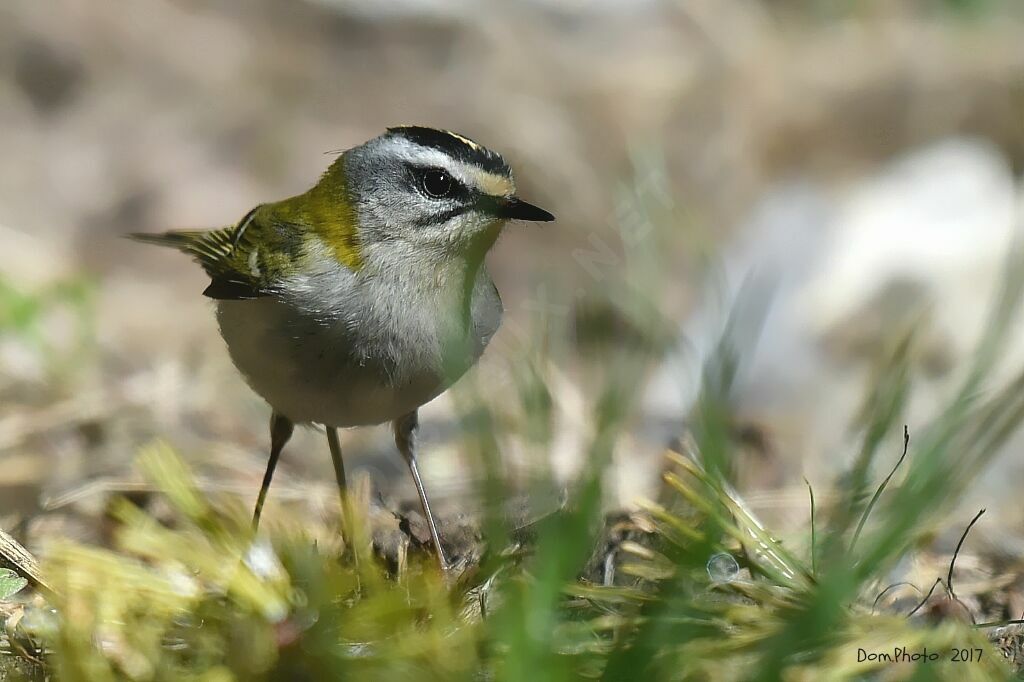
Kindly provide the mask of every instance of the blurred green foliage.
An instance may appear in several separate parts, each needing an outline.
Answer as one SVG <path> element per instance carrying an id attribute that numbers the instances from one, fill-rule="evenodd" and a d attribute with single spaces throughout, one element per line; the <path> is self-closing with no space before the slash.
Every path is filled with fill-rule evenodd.
<path id="1" fill-rule="evenodd" d="M 64 378 L 81 364 L 82 359 L 95 345 L 95 283 L 88 279 L 75 277 L 57 281 L 37 289 L 27 290 L 0 276 L 0 337 L 6 336 L 23 345 L 31 352 L 39 355 L 49 379 Z M 54 323 L 55 316 L 66 314 L 71 324 L 60 326 Z"/>
<path id="2" fill-rule="evenodd" d="M 1017 384 L 982 401 L 975 391 L 1000 344 L 997 324 L 972 373 L 943 416 L 916 437 L 905 476 L 880 498 L 858 544 L 853 531 L 866 509 L 865 494 L 881 434 L 898 427 L 906 368 L 905 345 L 896 345 L 887 376 L 868 395 L 879 410 L 869 410 L 863 423 L 864 447 L 816 535 L 817 565 L 789 549 L 758 522 L 729 484 L 726 386 L 707 385 L 697 416 L 696 441 L 667 456 L 664 496 L 648 504 L 633 539 L 618 545 L 613 579 L 596 581 L 585 574 L 601 525 L 601 474 L 628 412 L 629 388 L 615 382 L 630 372 L 611 372 L 607 390 L 595 398 L 590 462 L 565 509 L 538 522 L 530 552 L 506 552 L 510 530 L 494 522 L 484 560 L 457 577 L 441 575 L 430 558 L 410 554 L 396 570 L 375 559 L 369 544 L 355 547 L 361 560 L 354 564 L 339 547 L 318 545 L 303 519 L 286 518 L 254 538 L 246 511 L 233 499 L 208 498 L 199 492 L 188 469 L 168 447 L 157 444 L 143 452 L 138 465 L 172 503 L 178 521 L 167 527 L 125 500 L 113 506 L 118 527 L 116 548 L 106 550 L 65 542 L 50 549 L 45 569 L 55 591 L 47 606 L 31 605 L 10 636 L 41 656 L 60 680 L 146 680 L 493 679 L 528 682 L 585 679 L 814 679 L 860 679 L 888 668 L 886 662 L 858 661 L 857 650 L 891 651 L 894 645 L 943 652 L 940 662 L 915 662 L 919 679 L 977 680 L 1008 679 L 1011 673 L 980 631 L 958 621 L 929 622 L 877 611 L 870 604 L 884 587 L 886 571 L 935 522 L 935 518 L 1024 415 L 1024 391 Z M 479 446 L 494 448 L 493 422 L 479 413 L 466 421 Z M 954 647 L 982 650 L 982 661 L 968 665 L 951 663 L 945 654 Z M 731 555 L 744 570 L 732 576 L 710 566 Z M 998 313 L 1008 316 L 1020 286 L 1012 284 Z M 522 398 L 537 407 L 537 387 L 527 382 Z M 718 464 L 706 467 L 701 453 L 718 448 Z M 354 504 L 356 525 L 366 523 L 364 503 Z"/>
<path id="3" fill-rule="evenodd" d="M 0 568 L 0 601 L 8 600 L 23 589 L 27 584 L 27 580 L 10 569 L 4 568 Z"/>
<path id="4" fill-rule="evenodd" d="M 794 1 L 781 0 L 782 1 L 765 3 L 769 9 L 783 9 L 792 16 L 809 16 L 821 20 L 832 21 L 852 16 L 866 16 L 892 9 L 893 4 L 887 0 L 803 0 Z M 909 14 L 914 13 L 952 19 L 971 18 L 982 18 L 1004 12 L 1020 12 L 1021 6 L 1014 0 L 915 0 L 911 2 L 906 2 L 903 11 Z"/>
<path id="5" fill-rule="evenodd" d="M 876 465 L 888 436 L 898 434 L 911 377 L 913 334 L 895 339 L 856 418 L 859 454 L 836 486 L 833 504 L 815 508 L 809 551 L 799 552 L 799 538 L 779 538 L 759 522 L 732 487 L 731 387 L 742 359 L 731 323 L 704 371 L 702 392 L 691 417 L 691 438 L 666 455 L 662 494 L 624 522 L 602 517 L 603 475 L 635 411 L 641 380 L 667 347 L 663 316 L 642 296 L 654 283 L 632 289 L 615 280 L 579 333 L 608 336 L 607 326 L 639 328 L 650 341 L 621 352 L 613 344 L 572 341 L 602 358 L 596 388 L 588 393 L 586 462 L 564 508 L 534 523 L 525 539 L 500 510 L 508 493 L 501 464 L 503 448 L 517 436 L 539 450 L 553 446 L 554 358 L 572 350 L 549 343 L 510 349 L 511 379 L 503 385 L 473 377 L 456 393 L 464 449 L 484 480 L 483 555 L 458 574 L 442 575 L 432 559 L 403 546 L 396 562 L 383 561 L 370 543 L 368 494 L 350 497 L 349 545 L 285 510 L 254 536 L 247 511 L 235 498 L 200 493 L 189 469 L 169 447 L 158 443 L 143 450 L 137 465 L 174 508 L 173 521 L 160 521 L 125 499 L 111 506 L 116 537 L 110 550 L 64 541 L 49 546 L 43 569 L 53 592 L 25 602 L 20 618 L 8 619 L 2 661 L 42 660 L 38 674 L 69 681 L 138 680 L 495 680 L 529 682 L 576 680 L 868 680 L 890 672 L 891 662 L 859 659 L 858 650 L 891 652 L 895 646 L 941 653 L 940 660 L 908 662 L 903 669 L 917 680 L 1008 680 L 1012 673 L 981 631 L 962 621 L 916 618 L 875 608 L 893 566 L 941 522 L 941 517 L 1024 418 L 1024 374 L 1003 389 L 983 391 L 1002 351 L 1024 287 L 1024 264 L 1015 252 L 986 336 L 962 385 L 934 423 L 915 428 L 905 467 L 883 481 Z M 5 286 L 0 292 L 1 328 L 30 336 L 51 300 L 88 301 L 86 290 L 60 289 L 33 298 Z M 627 251 L 628 266 L 651 278 L 654 256 L 640 246 Z M 982 660 L 967 664 L 950 662 L 952 647 L 981 650 Z M 503 411 L 490 407 L 489 396 L 506 388 L 519 403 Z M 616 523 L 620 538 L 607 541 Z"/>

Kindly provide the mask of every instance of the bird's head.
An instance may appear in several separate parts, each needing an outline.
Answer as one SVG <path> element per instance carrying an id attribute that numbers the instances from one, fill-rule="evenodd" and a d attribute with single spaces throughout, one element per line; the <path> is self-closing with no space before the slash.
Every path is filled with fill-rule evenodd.
<path id="1" fill-rule="evenodd" d="M 360 262 L 401 254 L 421 258 L 482 257 L 494 242 L 504 224 L 509 220 L 550 221 L 555 217 L 543 209 L 518 199 L 509 165 L 500 155 L 460 135 L 451 132 L 418 126 L 392 127 L 384 134 L 345 152 L 330 168 L 313 191 L 329 201 L 341 201 L 346 206 L 350 231 L 347 248 L 358 249 Z"/>

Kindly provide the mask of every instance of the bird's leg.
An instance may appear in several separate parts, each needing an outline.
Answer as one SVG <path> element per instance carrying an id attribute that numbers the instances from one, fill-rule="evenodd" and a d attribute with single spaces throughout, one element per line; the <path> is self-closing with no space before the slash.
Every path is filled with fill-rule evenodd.
<path id="1" fill-rule="evenodd" d="M 271 416 L 270 424 L 271 446 L 270 456 L 255 507 L 252 523 L 254 531 L 258 528 L 260 517 L 277 463 L 283 449 L 293 433 L 294 425 L 286 416 L 275 413 Z"/>
<path id="2" fill-rule="evenodd" d="M 335 472 L 342 512 L 342 528 L 344 540 L 351 547 L 353 559 L 358 568 L 359 562 L 354 513 L 348 493 L 346 476 L 338 434 L 338 429 L 334 427 L 325 427 L 330 451 Z"/>
<path id="3" fill-rule="evenodd" d="M 396 444 L 407 464 L 414 482 L 428 526 L 432 541 L 442 570 L 447 571 L 450 567 L 440 541 L 440 537 L 430 508 L 428 498 L 419 474 L 415 451 L 415 434 L 418 427 L 418 417 L 417 412 L 413 411 L 394 421 L 393 426 Z"/>
<path id="4" fill-rule="evenodd" d="M 334 467 L 339 494 L 344 498 L 347 493 L 347 482 L 337 428 L 327 426 L 326 428 L 327 438 Z"/>

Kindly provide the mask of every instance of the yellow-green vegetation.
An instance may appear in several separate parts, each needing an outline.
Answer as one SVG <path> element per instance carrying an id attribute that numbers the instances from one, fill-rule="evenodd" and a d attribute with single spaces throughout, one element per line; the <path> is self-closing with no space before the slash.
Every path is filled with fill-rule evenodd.
<path id="1" fill-rule="evenodd" d="M 875 606 L 890 567 L 908 553 L 1024 416 L 1024 377 L 984 400 L 978 397 L 1015 308 L 1021 283 L 1010 277 L 972 372 L 939 419 L 915 433 L 904 465 L 882 491 L 872 467 L 883 435 L 899 429 L 906 384 L 906 343 L 897 343 L 863 414 L 864 445 L 829 509 L 815 509 L 810 551 L 796 553 L 760 524 L 729 484 L 728 385 L 733 372 L 727 347 L 710 364 L 693 424 L 694 440 L 667 454 L 663 495 L 631 518 L 612 552 L 594 552 L 600 528 L 601 471 L 630 408 L 629 379 L 637 367 L 610 365 L 607 389 L 595 400 L 590 465 L 564 509 L 536 523 L 531 541 L 512 542 L 511 530 L 493 509 L 485 516 L 483 558 L 457 575 L 443 577 L 430 557 L 402 552 L 397 563 L 382 562 L 366 538 L 365 499 L 353 505 L 354 543 L 325 542 L 300 519 L 284 516 L 253 537 L 247 511 L 236 498 L 203 495 L 183 463 L 167 445 L 153 444 L 139 456 L 138 466 L 172 504 L 174 520 L 161 522 L 124 499 L 110 509 L 117 530 L 112 550 L 64 542 L 53 545 L 42 562 L 48 590 L 9 609 L 4 661 L 39 661 L 39 667 L 9 666 L 12 675 L 53 675 L 62 680 L 402 679 L 441 680 L 699 679 L 822 680 L 863 679 L 880 672 L 902 679 L 1009 679 L 1012 670 L 981 629 L 961 619 L 913 617 Z M 496 447 L 492 414 L 470 408 L 462 425 L 482 453 Z M 859 653 L 899 650 L 939 655 L 900 663 Z M 522 393 L 525 405 L 544 411 L 537 376 Z M 972 662 L 952 662 L 952 651 L 968 651 Z M 956 597 L 950 585 L 933 599 L 952 601 Z M 487 483 L 500 498 L 500 481 L 491 476 Z"/>
<path id="2" fill-rule="evenodd" d="M 931 424 L 912 425 L 909 447 L 894 469 L 897 453 L 880 454 L 887 437 L 900 434 L 911 375 L 912 335 L 895 339 L 858 416 L 859 453 L 822 506 L 809 490 L 810 523 L 801 536 L 779 537 L 759 522 L 729 482 L 734 468 L 730 391 L 739 358 L 727 335 L 706 365 L 701 394 L 689 421 L 691 437 L 665 456 L 662 493 L 633 514 L 605 520 L 602 515 L 603 474 L 636 408 L 638 385 L 667 347 L 666 325 L 641 295 L 608 297 L 608 314 L 594 313 L 578 331 L 594 337 L 590 350 L 603 356 L 590 409 L 586 464 L 564 507 L 523 529 L 513 527 L 500 508 L 508 495 L 499 463 L 505 437 L 512 432 L 538 450 L 551 447 L 553 391 L 538 350 L 510 351 L 512 405 L 495 412 L 471 379 L 456 395 L 464 448 L 477 462 L 485 501 L 479 551 L 449 576 L 441 575 L 433 559 L 407 542 L 390 555 L 374 542 L 368 491 L 353 493 L 347 546 L 336 521 L 332 528 L 283 508 L 254 536 L 247 507 L 236 496 L 201 491 L 189 469 L 170 447 L 159 443 L 143 448 L 136 465 L 169 503 L 171 513 L 155 515 L 127 499 L 115 499 L 107 512 L 113 539 L 108 548 L 53 540 L 42 556 L 41 574 L 23 570 L 34 591 L 10 571 L 0 574 L 0 612 L 6 627 L 0 642 L 0 671 L 9 678 L 80 680 L 244 680 L 401 679 L 547 681 L 580 679 L 753 680 L 844 680 L 891 674 L 899 679 L 1009 679 L 1013 668 L 989 640 L 989 628 L 950 615 L 959 604 L 953 584 L 932 594 L 928 609 L 894 608 L 878 598 L 891 586 L 890 571 L 945 522 L 941 518 L 1024 418 L 1024 375 L 995 390 L 990 377 L 1018 308 L 1024 269 L 1015 253 L 982 343 L 959 389 Z M 618 347 L 601 320 L 643 329 L 644 342 Z M 5 315 L 31 334 L 32 306 L 8 293 Z M 967 652 L 968 662 L 954 662 L 955 652 Z M 901 650 L 910 660 L 893 663 Z"/>
<path id="3" fill-rule="evenodd" d="M 1022 674 L 1024 629 L 971 621 L 1021 617 L 1004 563 L 977 561 L 1005 582 L 975 591 L 959 576 L 979 544 L 954 506 L 1024 419 L 1024 376 L 995 371 L 1020 303 L 1024 260 L 1017 253 L 972 367 L 953 368 L 962 381 L 931 423 L 912 422 L 905 404 L 915 384 L 916 312 L 895 330 L 857 415 L 838 414 L 823 428 L 848 431 L 855 457 L 834 485 L 808 484 L 806 524 L 769 528 L 744 501 L 731 383 L 750 345 L 725 339 L 707 365 L 700 399 L 691 414 L 671 414 L 684 441 L 665 454 L 660 493 L 630 513 L 604 514 L 611 461 L 629 468 L 638 393 L 678 334 L 726 239 L 744 230 L 761 200 L 790 202 L 794 183 L 812 196 L 795 205 L 825 241 L 839 236 L 819 212 L 847 213 L 832 197 L 893 170 L 878 165 L 932 140 L 977 135 L 1015 184 L 1024 165 L 1021 0 L 839 0 L 673 3 L 498 3 L 467 13 L 463 3 L 404 3 L 448 9 L 426 18 L 368 10 L 379 3 L 333 0 L 257 2 L 65 3 L 19 2 L 0 4 L 0 101 L 7 138 L 0 223 L 7 264 L 28 264 L 0 275 L 0 380 L 0 461 L 5 529 L 38 552 L 39 566 L 0 533 L 0 680 L 445 680 L 531 682 L 574 680 L 1001 680 Z M 175 333 L 203 309 L 178 305 L 199 293 L 197 275 L 118 243 L 121 232 L 197 226 L 209 218 L 302 185 L 322 162 L 309 154 L 378 132 L 384 118 L 411 115 L 468 129 L 510 152 L 533 191 L 554 200 L 559 227 L 498 248 L 506 280 L 529 280 L 506 293 L 507 320 L 480 367 L 456 388 L 454 420 L 452 449 L 485 502 L 471 559 L 446 577 L 409 530 L 381 547 L 369 490 L 355 486 L 345 526 L 297 504 L 310 479 L 277 482 L 259 535 L 249 527 L 255 488 L 217 477 L 226 470 L 261 473 L 265 406 L 230 391 L 227 355 L 211 335 Z M 502 511 L 509 494 L 503 466 L 517 456 L 549 466 L 565 430 L 558 414 L 569 383 L 584 426 L 566 449 L 586 463 L 560 510 L 519 528 Z M 336 172 L 309 197 L 263 205 L 257 223 L 316 222 L 353 270 L 362 262 L 349 215 L 312 221 L 309 214 L 332 212 L 346 181 Z M 237 268 L 273 273 L 287 267 L 297 248 L 277 234 L 262 235 L 274 254 L 219 231 L 189 247 L 211 269 L 228 250 Z M 118 479 L 131 460 L 140 475 L 77 516 L 37 505 L 63 488 Z M 909 598 L 890 598 L 941 536 L 963 533 L 963 552 L 931 563 Z M 941 254 L 946 267 L 983 279 L 987 265 L 970 250 Z M 785 264 L 828 267 L 827 251 L 810 249 Z M 504 385 L 480 375 L 504 361 L 512 368 Z M 632 184 L 616 185 L 634 151 L 640 164 Z M 1007 544 L 1000 559 L 1019 569 L 1020 547 Z M 886 272 L 863 269 L 886 292 Z M 921 191 L 943 211 L 950 197 Z M 25 232 L 28 246 L 4 241 Z"/>
<path id="4" fill-rule="evenodd" d="M 736 680 L 1009 679 L 1014 667 L 990 641 L 990 624 L 973 625 L 948 576 L 918 610 L 880 599 L 892 586 L 892 570 L 950 522 L 942 518 L 1024 419 L 1024 373 L 998 389 L 992 380 L 1024 288 L 1022 257 L 1014 253 L 983 339 L 957 391 L 931 424 L 913 424 L 904 458 L 881 447 L 904 430 L 904 406 L 912 380 L 913 332 L 895 337 L 855 420 L 861 444 L 851 465 L 820 505 L 809 489 L 809 525 L 799 534 L 782 536 L 763 526 L 731 484 L 735 462 L 730 396 L 740 357 L 728 332 L 705 366 L 701 394 L 688 421 L 690 436 L 665 455 L 662 492 L 634 513 L 603 518 L 603 475 L 634 416 L 640 385 L 674 340 L 673 329 L 643 292 L 659 291 L 658 233 L 626 244 L 629 276 L 577 316 L 575 344 L 598 358 L 590 384 L 585 465 L 562 508 L 525 528 L 512 525 L 501 508 L 509 493 L 499 462 L 510 435 L 544 455 L 554 440 L 555 391 L 545 358 L 567 352 L 556 335 L 534 334 L 534 346 L 503 349 L 512 369 L 501 409 L 485 398 L 494 384 L 471 376 L 456 393 L 460 438 L 483 488 L 479 548 L 448 576 L 407 536 L 390 550 L 376 542 L 370 493 L 358 488 L 347 505 L 346 544 L 339 529 L 282 507 L 257 535 L 251 529 L 249 508 L 236 496 L 203 490 L 184 461 L 167 444 L 153 443 L 142 450 L 135 465 L 169 504 L 169 512 L 158 514 L 117 497 L 108 507 L 109 546 L 50 539 L 38 573 L 0 547 L 12 570 L 0 571 L 0 679 L 121 680 L 498 680 L 538 682 L 581 679 Z M 88 288 L 61 285 L 31 297 L 0 286 L 0 320 L 10 332 L 30 340 L 52 306 L 69 306 L 87 320 Z"/>

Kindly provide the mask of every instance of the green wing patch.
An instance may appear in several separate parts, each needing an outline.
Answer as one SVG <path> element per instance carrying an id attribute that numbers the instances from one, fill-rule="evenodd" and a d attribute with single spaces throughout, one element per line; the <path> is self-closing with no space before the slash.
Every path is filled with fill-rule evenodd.
<path id="1" fill-rule="evenodd" d="M 251 233 L 260 229 L 256 219 L 260 206 L 249 212 L 237 226 L 206 231 L 171 231 L 159 234 L 134 233 L 128 236 L 139 241 L 174 248 L 193 257 L 213 280 L 203 293 L 210 298 L 228 300 L 250 299 L 270 295 L 268 275 L 261 266 L 262 255 L 256 240 L 251 238 Z"/>

